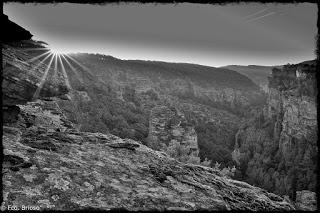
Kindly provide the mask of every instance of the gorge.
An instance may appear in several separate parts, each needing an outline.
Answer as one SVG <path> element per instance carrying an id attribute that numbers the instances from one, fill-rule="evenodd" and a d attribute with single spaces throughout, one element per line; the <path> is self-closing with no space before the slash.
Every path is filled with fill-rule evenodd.
<path id="1" fill-rule="evenodd" d="M 317 128 L 315 60 L 273 69 L 268 81 L 268 92 L 266 93 L 247 77 L 233 70 L 190 64 L 132 60 L 121 60 L 110 56 L 82 53 L 60 56 L 60 62 L 54 67 L 36 57 L 48 51 L 41 42 L 27 41 L 6 42 L 3 46 L 3 80 L 2 84 L 3 98 L 3 145 L 4 149 L 3 170 L 3 199 L 2 206 L 27 204 L 45 209 L 64 210 L 86 209 L 165 210 L 289 210 L 296 209 L 313 210 L 317 207 L 315 201 L 317 156 Z M 224 167 L 236 166 L 237 170 L 232 179 L 213 167 L 217 161 Z M 308 206 L 298 200 L 307 189 L 310 196 Z M 295 203 L 283 197 L 288 194 Z"/>

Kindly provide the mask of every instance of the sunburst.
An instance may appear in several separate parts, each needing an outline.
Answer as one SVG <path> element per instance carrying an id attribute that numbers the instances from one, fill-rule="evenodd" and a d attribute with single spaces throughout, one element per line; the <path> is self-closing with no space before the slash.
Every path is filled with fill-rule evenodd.
<path id="1" fill-rule="evenodd" d="M 38 98 L 42 88 L 43 88 L 43 86 L 45 82 L 50 68 L 54 57 L 51 57 L 48 65 L 47 66 L 47 67 L 41 80 L 40 83 L 33 96 L 33 100 L 37 99 Z"/>
<path id="2" fill-rule="evenodd" d="M 61 56 L 60 58 L 62 65 L 63 63 L 63 59 L 71 69 L 71 70 L 76 76 L 78 80 L 82 83 L 83 83 L 83 79 L 82 78 L 79 74 L 75 67 L 68 61 L 64 55 L 59 55 Z"/>
<path id="3" fill-rule="evenodd" d="M 53 79 L 57 77 L 58 72 L 61 72 L 66 85 L 71 90 L 71 85 L 69 80 L 68 71 L 72 71 L 80 82 L 83 83 L 83 79 L 80 74 L 77 68 L 74 67 L 71 62 L 77 66 L 82 70 L 92 75 L 93 75 L 89 68 L 85 66 L 78 61 L 73 57 L 70 56 L 70 52 L 60 50 L 56 48 L 51 47 L 47 48 L 25 48 L 24 51 L 32 51 L 36 50 L 43 51 L 38 55 L 26 61 L 31 62 L 36 65 L 30 69 L 35 70 L 41 65 L 45 64 L 46 68 L 38 86 L 33 96 L 33 100 L 36 100 L 39 96 L 42 89 L 44 85 L 47 80 L 49 73 L 52 69 L 54 73 L 51 76 Z M 64 63 L 65 63 L 72 69 L 66 69 Z M 48 60 L 49 58 L 49 63 L 43 63 Z"/>

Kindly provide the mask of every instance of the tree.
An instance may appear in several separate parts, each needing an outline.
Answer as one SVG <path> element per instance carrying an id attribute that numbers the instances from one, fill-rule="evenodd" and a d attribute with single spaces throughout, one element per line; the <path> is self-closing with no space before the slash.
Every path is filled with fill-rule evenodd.
<path id="1" fill-rule="evenodd" d="M 220 169 L 221 163 L 216 162 L 213 168 L 213 169 L 217 171 L 222 175 L 229 178 L 234 177 L 234 176 L 236 172 L 236 168 L 234 165 L 231 169 L 228 165 L 228 167 L 224 167 L 223 169 Z"/>
<path id="2" fill-rule="evenodd" d="M 235 149 L 232 153 L 232 159 L 238 164 L 236 165 L 240 165 L 240 156 L 241 154 L 239 149 Z"/>

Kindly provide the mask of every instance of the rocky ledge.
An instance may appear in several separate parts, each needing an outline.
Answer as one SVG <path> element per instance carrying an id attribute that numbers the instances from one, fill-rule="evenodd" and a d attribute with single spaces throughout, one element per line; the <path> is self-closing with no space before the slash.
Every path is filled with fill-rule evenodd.
<path id="1" fill-rule="evenodd" d="M 291 210 L 295 208 L 281 197 L 245 183 L 223 177 L 213 168 L 181 163 L 161 152 L 153 150 L 136 141 L 126 139 L 122 139 L 110 134 L 80 132 L 76 131 L 64 117 L 55 101 L 38 101 L 19 106 L 20 111 L 17 122 L 3 126 L 3 145 L 4 149 L 3 176 L 3 199 L 2 208 L 6 208 L 10 205 L 19 207 L 23 205 L 46 210 L 107 209 L 122 208 L 128 210 L 198 210 L 202 209 L 211 210 Z"/>

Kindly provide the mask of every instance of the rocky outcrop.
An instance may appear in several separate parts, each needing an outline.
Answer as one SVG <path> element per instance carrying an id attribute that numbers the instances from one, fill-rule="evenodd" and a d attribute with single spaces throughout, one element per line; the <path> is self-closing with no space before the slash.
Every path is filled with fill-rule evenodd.
<path id="1" fill-rule="evenodd" d="M 19 107 L 21 111 L 17 122 L 3 127 L 3 146 L 4 150 L 3 175 L 3 199 L 1 210 L 14 206 L 20 209 L 27 206 L 35 210 L 61 210 L 96 209 L 105 210 L 119 208 L 127 210 L 233 210 L 291 210 L 295 208 L 281 197 L 245 183 L 223 177 L 217 172 L 211 168 L 178 162 L 162 153 L 151 149 L 138 142 L 127 139 L 122 139 L 110 134 L 80 132 L 67 125 L 57 105 L 52 101 L 37 101 Z"/>
<path id="2" fill-rule="evenodd" d="M 294 150 L 299 143 L 303 143 L 300 148 L 308 150 L 308 145 L 313 146 L 309 148 L 313 150 L 316 146 L 317 137 L 316 139 L 317 125 L 317 113 L 315 99 L 307 96 L 301 96 L 299 97 L 288 94 L 284 94 L 273 90 L 271 90 L 270 95 L 270 102 L 276 102 L 280 104 L 277 109 L 273 104 L 270 104 L 270 108 L 276 109 L 276 114 L 278 115 L 275 122 L 275 134 L 279 139 L 279 147 L 286 161 L 291 161 L 290 156 L 295 154 Z M 277 130 L 277 126 L 280 122 L 281 126 L 281 131 Z M 273 116 L 274 112 L 270 112 L 271 116 Z M 274 99 L 275 95 L 279 99 Z"/>
<path id="3" fill-rule="evenodd" d="M 153 148 L 157 150 L 161 150 L 166 151 L 167 147 L 172 144 L 178 143 L 182 146 L 190 148 L 190 153 L 186 153 L 194 156 L 198 156 L 199 151 L 198 149 L 197 136 L 193 126 L 188 123 L 183 113 L 173 107 L 169 108 L 169 107 L 160 105 L 155 107 L 151 110 L 149 122 L 149 126 L 148 145 Z"/>

